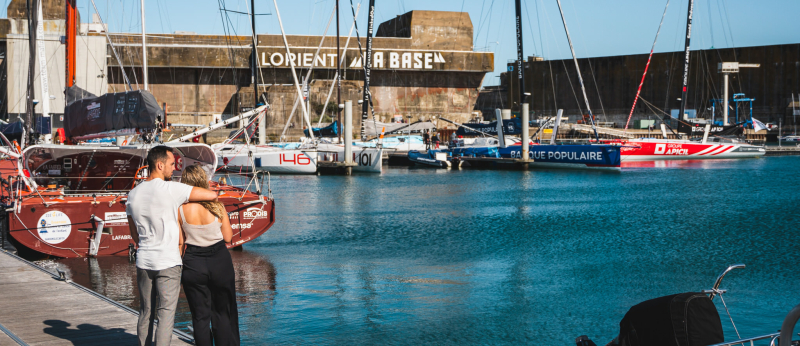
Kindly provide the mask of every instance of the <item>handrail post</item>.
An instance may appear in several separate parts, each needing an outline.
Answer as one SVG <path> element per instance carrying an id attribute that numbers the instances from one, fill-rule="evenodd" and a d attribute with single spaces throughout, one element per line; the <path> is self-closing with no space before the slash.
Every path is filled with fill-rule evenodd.
<path id="1" fill-rule="evenodd" d="M 794 326 L 800 318 L 800 304 L 792 309 L 787 315 L 784 320 L 782 324 L 780 333 L 779 346 L 790 346 L 792 341 L 792 335 L 794 330 Z"/>

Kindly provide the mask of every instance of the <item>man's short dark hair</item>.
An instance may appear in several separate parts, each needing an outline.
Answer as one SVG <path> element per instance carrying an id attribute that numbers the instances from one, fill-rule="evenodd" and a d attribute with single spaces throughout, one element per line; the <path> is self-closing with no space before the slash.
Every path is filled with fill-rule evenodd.
<path id="1" fill-rule="evenodd" d="M 147 163 L 151 172 L 156 169 L 156 165 L 159 161 L 165 163 L 168 158 L 168 152 L 172 152 L 172 149 L 168 147 L 163 145 L 159 145 L 150 149 L 147 156 Z"/>

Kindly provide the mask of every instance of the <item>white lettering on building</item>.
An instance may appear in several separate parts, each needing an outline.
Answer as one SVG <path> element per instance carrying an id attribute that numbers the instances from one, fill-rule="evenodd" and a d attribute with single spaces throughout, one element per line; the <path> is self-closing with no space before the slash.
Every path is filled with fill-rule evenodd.
<path id="1" fill-rule="evenodd" d="M 380 51 L 373 53 L 372 68 L 404 69 L 427 70 L 433 70 L 436 64 L 442 64 L 446 63 L 441 53 L 437 52 L 386 52 Z M 262 66 L 283 67 L 283 68 L 292 66 L 299 67 L 322 67 L 333 68 L 337 66 L 337 54 L 331 53 L 322 53 L 318 55 L 307 52 L 290 53 L 280 52 L 271 52 L 262 51 L 260 58 Z M 343 66 L 348 66 L 352 68 L 357 68 L 362 67 L 365 59 L 361 59 L 360 55 L 356 54 L 354 55 L 347 55 L 343 62 Z"/>

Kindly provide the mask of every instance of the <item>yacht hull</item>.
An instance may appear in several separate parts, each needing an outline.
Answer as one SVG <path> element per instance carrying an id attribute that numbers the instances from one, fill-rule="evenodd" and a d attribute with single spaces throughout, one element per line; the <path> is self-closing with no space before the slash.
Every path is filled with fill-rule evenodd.
<path id="1" fill-rule="evenodd" d="M 537 145 L 535 144 L 530 146 L 528 158 L 533 160 L 527 167 L 532 168 L 577 169 L 604 170 L 620 170 L 621 159 L 620 152 L 620 147 L 611 145 Z M 521 144 L 516 144 L 499 150 L 500 157 L 507 158 L 522 159 Z"/>
<path id="2" fill-rule="evenodd" d="M 765 155 L 766 151 L 763 147 L 754 146 L 746 143 L 704 143 L 681 140 L 629 140 L 625 141 L 616 141 L 613 143 L 621 145 L 622 162 L 634 161 L 679 160 L 727 159 L 755 158 Z"/>

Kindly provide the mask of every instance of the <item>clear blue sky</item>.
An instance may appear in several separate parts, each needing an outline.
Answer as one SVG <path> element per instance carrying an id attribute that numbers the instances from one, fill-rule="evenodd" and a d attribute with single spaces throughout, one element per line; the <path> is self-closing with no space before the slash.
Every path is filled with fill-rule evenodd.
<path id="1" fill-rule="evenodd" d="M 800 1 L 796 0 L 695 0 L 692 49 L 699 49 L 794 43 L 800 42 Z M 561 0 L 577 56 L 586 57 L 648 53 L 652 43 L 667 0 Z M 411 10 L 468 11 L 473 24 L 475 50 L 495 52 L 495 72 L 488 75 L 483 85 L 497 84 L 499 73 L 505 70 L 506 62 L 516 56 L 513 0 L 376 0 L 376 30 L 379 23 Z M 248 12 L 250 0 L 145 0 L 147 31 L 151 33 L 171 33 L 177 30 L 196 32 L 200 34 L 223 34 L 223 26 L 218 5 L 223 2 L 228 9 Z M 570 53 L 555 0 L 523 0 L 523 28 L 525 55 L 541 55 L 548 59 L 569 58 Z M 321 34 L 333 9 L 334 0 L 278 0 L 287 34 Z M 103 19 L 110 24 L 111 32 L 140 32 L 139 0 L 95 0 Z M 688 0 L 671 0 L 657 46 L 656 52 L 682 50 Z M 280 32 L 272 1 L 256 0 L 256 13 L 272 13 L 257 19 L 258 34 L 274 34 Z M 249 18 L 244 15 L 229 13 L 235 32 L 241 35 L 250 35 Z M 345 35 L 352 20 L 350 0 L 340 0 L 342 31 Z M 83 20 L 90 21 L 90 0 L 77 0 Z M 366 9 L 359 12 L 358 24 L 361 35 L 366 34 Z M 365 8 L 368 0 L 352 0 L 357 5 L 360 1 Z M 328 33 L 336 34 L 333 26 Z"/>

